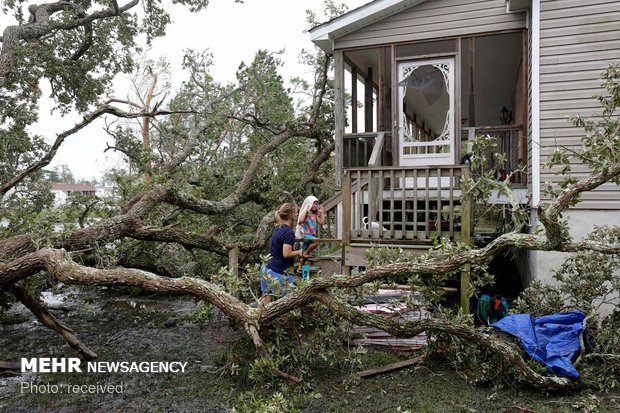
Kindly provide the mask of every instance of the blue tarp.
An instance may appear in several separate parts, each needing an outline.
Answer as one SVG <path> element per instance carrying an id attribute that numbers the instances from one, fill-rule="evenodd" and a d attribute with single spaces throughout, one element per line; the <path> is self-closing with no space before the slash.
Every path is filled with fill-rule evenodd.
<path id="1" fill-rule="evenodd" d="M 579 334 L 582 332 L 585 315 L 578 310 L 535 318 L 528 314 L 519 314 L 508 316 L 493 324 L 491 326 L 520 338 L 524 350 L 534 359 L 540 363 L 546 365 L 549 371 L 558 376 L 579 379 L 579 374 L 571 361 L 574 354 L 580 350 Z"/>

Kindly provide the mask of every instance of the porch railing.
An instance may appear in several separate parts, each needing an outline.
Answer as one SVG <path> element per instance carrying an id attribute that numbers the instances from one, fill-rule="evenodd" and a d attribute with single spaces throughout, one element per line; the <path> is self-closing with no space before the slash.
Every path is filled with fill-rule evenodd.
<path id="1" fill-rule="evenodd" d="M 342 218 L 343 240 L 347 238 L 352 242 L 364 240 L 429 240 L 437 236 L 453 238 L 459 238 L 462 227 L 463 210 L 460 200 L 462 179 L 469 174 L 469 166 L 452 166 L 448 167 L 383 167 L 349 168 L 344 173 L 342 197 Z"/>
<path id="2" fill-rule="evenodd" d="M 368 132 L 366 133 L 355 133 L 345 134 L 343 138 L 343 168 L 374 167 L 389 164 L 388 143 L 391 137 L 391 133 L 387 132 Z"/>
<path id="3" fill-rule="evenodd" d="M 484 157 L 489 160 L 489 168 L 494 169 L 498 180 L 499 179 L 505 180 L 507 176 L 511 176 L 510 181 L 515 184 L 527 186 L 527 173 L 523 172 L 515 172 L 522 168 L 527 162 L 527 142 L 523 135 L 523 127 L 520 125 L 506 125 L 504 126 L 484 126 L 465 128 L 462 131 L 462 141 L 467 147 L 467 143 L 472 141 L 476 135 L 490 135 L 496 139 L 496 147 L 488 150 Z M 494 161 L 493 153 L 504 154 L 506 158 L 505 162 L 499 164 Z M 463 156 L 467 155 L 468 149 L 463 149 Z"/>

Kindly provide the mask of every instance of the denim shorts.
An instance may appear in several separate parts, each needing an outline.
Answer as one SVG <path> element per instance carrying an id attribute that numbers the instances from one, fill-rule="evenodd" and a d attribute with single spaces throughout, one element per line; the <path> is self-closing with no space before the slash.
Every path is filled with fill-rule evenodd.
<path id="1" fill-rule="evenodd" d="M 277 273 L 262 265 L 260 272 L 260 278 L 261 290 L 263 294 L 266 294 L 283 296 L 287 295 L 291 290 L 291 286 L 294 282 L 294 277 L 290 274 L 283 274 Z"/>
<path id="2" fill-rule="evenodd" d="M 301 245 L 302 252 L 303 251 L 305 251 L 312 242 L 314 240 L 318 238 L 314 236 L 309 234 L 305 234 L 303 238 L 304 240 Z"/>

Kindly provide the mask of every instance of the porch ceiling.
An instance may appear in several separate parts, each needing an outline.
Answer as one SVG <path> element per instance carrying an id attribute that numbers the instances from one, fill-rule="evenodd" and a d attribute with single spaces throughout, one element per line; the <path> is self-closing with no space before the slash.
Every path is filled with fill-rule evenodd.
<path id="1" fill-rule="evenodd" d="M 364 77 L 367 77 L 367 70 L 369 67 L 376 68 L 373 72 L 373 82 L 377 83 L 378 81 L 377 77 L 378 73 L 378 54 L 375 49 L 369 49 L 363 50 L 347 51 L 345 55 L 347 60 L 349 64 L 353 64 L 358 68 L 358 72 Z"/>

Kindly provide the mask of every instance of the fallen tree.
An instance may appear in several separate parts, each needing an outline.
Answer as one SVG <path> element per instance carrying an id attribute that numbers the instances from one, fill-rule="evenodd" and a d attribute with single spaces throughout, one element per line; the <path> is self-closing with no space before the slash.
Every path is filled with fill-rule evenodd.
<path id="1" fill-rule="evenodd" d="M 615 120 L 614 111 L 620 104 L 620 91 L 611 88 L 603 117 L 597 121 L 576 120 L 586 130 L 590 143 L 574 154 L 591 167 L 592 176 L 579 181 L 569 180 L 549 205 L 537 209 L 543 233 L 528 233 L 519 207 L 513 203 L 514 231 L 502 235 L 482 249 L 448 242 L 422 257 L 382 265 L 353 276 L 337 275 L 304 283 L 284 298 L 253 308 L 245 298 L 226 290 L 223 283 L 216 283 L 214 271 L 234 248 L 244 255 L 242 261 L 257 261 L 256 252 L 263 248 L 275 205 L 287 197 L 301 199 L 309 187 L 330 180 L 329 155 L 333 147 L 328 75 L 329 57 L 316 56 L 317 82 L 309 91 L 314 98 L 301 113 L 295 113 L 277 71 L 278 61 L 267 52 L 259 52 L 254 62 L 240 71 L 238 87 L 217 85 L 208 74 L 208 56 L 191 52 L 186 57 L 191 77 L 165 111 L 158 104 L 138 112 L 125 112 L 108 101 L 85 114 L 83 122 L 59 134 L 52 145 L 44 145 L 38 137 L 27 135 L 25 123 L 20 131 L 7 127 L 0 132 L 8 139 L 16 138 L 26 142 L 28 157 L 17 157 L 11 149 L 1 154 L 14 168 L 3 168 L 0 185 L 4 212 L 17 207 L 23 215 L 12 215 L 0 241 L 0 294 L 7 303 L 13 298 L 23 303 L 43 324 L 57 332 L 86 359 L 97 356 L 37 300 L 37 290 L 30 291 L 23 282 L 42 275 L 49 282 L 69 285 L 128 286 L 168 295 L 191 295 L 220 309 L 228 317 L 243 326 L 263 359 L 273 357 L 262 335 L 267 328 L 298 309 L 317 302 L 339 319 L 379 328 L 397 337 L 408 337 L 424 331 L 457 337 L 495 355 L 518 379 L 540 389 L 551 390 L 577 388 L 580 383 L 542 374 L 531 368 L 518 348 L 485 331 L 455 320 L 435 318 L 397 323 L 375 315 L 363 314 L 340 298 L 339 291 L 359 289 L 373 283 L 407 279 L 414 287 L 424 283 L 424 277 L 445 277 L 468 265 L 484 267 L 496 255 L 511 248 L 567 252 L 592 251 L 603 254 L 619 254 L 620 244 L 593 239 L 572 242 L 560 214 L 574 204 L 582 193 L 620 179 L 620 154 L 602 150 L 618 137 L 608 129 Z M 140 121 L 139 134 L 127 126 L 107 130 L 115 140 L 115 148 L 129 156 L 133 173 L 121 172 L 116 176 L 124 192 L 112 213 L 82 228 L 69 228 L 56 234 L 48 227 L 40 233 L 32 222 L 42 218 L 41 210 L 52 211 L 48 190 L 40 175 L 65 140 L 104 115 Z M 171 244 L 179 248 L 165 258 L 185 268 L 171 275 L 164 262 L 153 259 L 138 264 L 133 253 L 155 245 L 164 256 Z M 11 33 L 3 41 L 1 74 L 9 76 L 16 62 L 12 53 L 19 44 Z M 508 180 L 501 182 L 482 177 L 469 183 L 469 196 L 478 196 L 495 185 L 509 195 Z M 25 94 L 20 85 L 0 84 L 15 101 L 27 100 L 36 108 L 37 99 Z M 271 372 L 294 383 L 302 380 L 272 363 Z M 132 3 L 123 9 L 117 8 L 99 18 L 118 18 Z M 257 273 L 247 270 L 246 290 L 251 291 Z M 139 139 L 148 130 L 155 132 L 147 148 Z M 606 74 L 610 82 L 618 78 L 618 67 L 612 66 Z M 81 86 L 68 83 L 66 93 L 78 93 Z M 80 10 L 75 19 L 93 15 Z M 30 198 L 19 195 L 27 190 L 36 195 Z M 34 109 L 24 108 L 22 115 L 26 118 Z M 80 109 L 89 102 L 76 101 L 75 106 Z M 119 266 L 123 261 L 135 268 Z M 87 58 L 90 50 L 79 52 Z M 63 31 L 78 27 L 69 25 Z"/>

